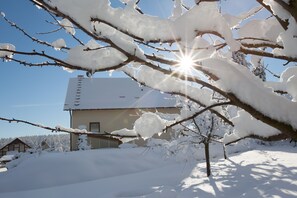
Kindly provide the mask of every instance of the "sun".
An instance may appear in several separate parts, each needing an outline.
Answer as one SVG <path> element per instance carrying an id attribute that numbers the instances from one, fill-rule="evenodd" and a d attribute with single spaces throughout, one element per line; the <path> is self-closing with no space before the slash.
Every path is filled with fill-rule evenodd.
<path id="1" fill-rule="evenodd" d="M 184 73 L 189 73 L 194 65 L 194 61 L 192 57 L 188 55 L 185 55 L 179 58 L 179 65 L 178 63 L 179 68 L 178 70 Z"/>

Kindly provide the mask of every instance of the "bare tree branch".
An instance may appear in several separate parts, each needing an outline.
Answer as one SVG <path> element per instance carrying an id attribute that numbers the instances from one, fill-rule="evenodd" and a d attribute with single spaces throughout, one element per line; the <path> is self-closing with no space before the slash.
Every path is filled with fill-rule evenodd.
<path id="1" fill-rule="evenodd" d="M 53 14 L 47 10 L 46 10 L 48 14 L 52 17 L 54 21 L 56 21 L 57 24 L 59 24 L 60 28 L 64 29 L 66 31 L 65 27 L 68 27 L 66 26 L 62 26 L 58 20 L 57 20 L 55 16 L 53 16 Z M 69 33 L 72 37 L 72 38 L 78 42 L 80 44 L 84 46 L 84 43 L 78 38 L 74 35 Z M 70 27 L 73 28 L 75 27 Z"/>
<path id="2" fill-rule="evenodd" d="M 218 106 L 229 105 L 233 103 L 230 102 L 224 102 L 220 103 L 217 103 L 204 108 L 201 110 L 192 115 L 181 120 L 177 121 L 174 123 L 166 127 L 167 128 L 163 130 L 165 130 L 169 128 L 173 128 L 172 127 L 182 123 L 186 121 L 190 120 L 196 117 L 206 111 Z"/>
<path id="3" fill-rule="evenodd" d="M 83 134 L 90 135 L 98 137 L 116 137 L 121 139 L 122 138 L 136 138 L 140 136 L 128 135 L 120 135 L 108 133 L 107 132 L 103 133 L 91 132 L 84 130 L 68 128 L 65 128 L 60 126 L 52 127 L 46 126 L 23 120 L 17 119 L 13 119 L 15 118 L 10 119 L 2 117 L 0 117 L 1 122 L 2 121 L 5 121 L 11 123 L 15 122 L 16 123 L 21 123 L 29 125 L 51 131 L 52 132 L 63 132 L 71 134 L 75 134 L 79 135 Z"/>
<path id="4" fill-rule="evenodd" d="M 51 31 L 45 32 L 39 32 L 36 34 L 44 35 L 45 34 L 49 34 L 57 32 L 63 29 L 62 27 L 59 28 Z"/>
<path id="5" fill-rule="evenodd" d="M 183 124 L 180 125 L 182 126 L 188 130 L 196 134 L 197 134 L 197 131 L 195 131 L 191 129 Z M 213 138 L 212 136 L 210 139 L 210 140 L 215 142 L 220 143 L 222 144 L 223 142 L 221 140 Z M 201 137 L 202 138 L 207 138 L 209 137 L 201 133 L 199 133 L 197 137 L 199 138 L 200 135 Z M 200 145 L 202 142 L 199 142 Z"/>
<path id="6" fill-rule="evenodd" d="M 269 141 L 267 142 L 276 141 L 285 140 L 289 138 L 284 134 L 282 132 L 281 134 L 275 135 L 268 137 L 264 137 L 256 135 L 250 135 L 243 137 L 240 138 L 233 141 L 229 142 L 225 144 L 226 146 L 240 141 L 244 139 L 250 138 L 252 139 L 256 139 L 264 141 Z"/>
<path id="7" fill-rule="evenodd" d="M 32 40 L 32 41 L 40 44 L 43 45 L 53 48 L 55 47 L 51 44 L 45 41 L 40 40 L 34 37 L 33 37 L 22 28 L 20 27 L 15 23 L 9 20 L 6 16 L 2 16 L 5 21 L 11 26 L 15 28 L 21 32 L 27 37 Z M 61 47 L 61 49 L 64 49 L 68 50 L 71 48 L 65 47 Z"/>

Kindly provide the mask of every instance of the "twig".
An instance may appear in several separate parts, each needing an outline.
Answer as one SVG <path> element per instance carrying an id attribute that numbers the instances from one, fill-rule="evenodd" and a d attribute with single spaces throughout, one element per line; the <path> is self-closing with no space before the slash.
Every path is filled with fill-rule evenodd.
<path id="1" fill-rule="evenodd" d="M 206 111 L 215 107 L 225 105 L 229 105 L 233 103 L 230 102 L 221 102 L 223 103 L 218 103 L 210 105 L 211 106 L 206 107 L 199 111 L 195 113 L 191 116 L 185 118 L 181 120 L 177 121 L 174 123 L 166 127 L 166 129 L 171 128 L 188 120 L 190 120 L 196 117 Z"/>
<path id="2" fill-rule="evenodd" d="M 65 132 L 71 134 L 75 134 L 79 135 L 83 134 L 95 136 L 100 137 L 105 137 L 109 136 L 109 137 L 128 138 L 136 138 L 140 136 L 132 135 L 123 135 L 111 134 L 106 132 L 103 134 L 98 133 L 94 132 L 90 132 L 85 130 L 76 129 L 60 127 L 61 126 L 52 127 L 46 126 L 23 120 L 17 119 L 13 119 L 15 118 L 10 119 L 2 117 L 0 117 L 1 122 L 2 121 L 5 121 L 10 123 L 14 122 L 17 123 L 21 123 L 44 129 L 53 132 Z"/>
<path id="3" fill-rule="evenodd" d="M 39 32 L 36 34 L 44 35 L 45 34 L 49 34 L 57 32 L 63 29 L 61 26 L 60 28 L 47 32 Z"/>
<path id="4" fill-rule="evenodd" d="M 263 68 L 275 77 L 278 78 L 280 78 L 280 75 L 278 75 L 269 70 L 267 67 Z"/>
<path id="5" fill-rule="evenodd" d="M 56 18 L 51 12 L 48 11 L 50 10 L 45 9 L 48 14 L 55 20 L 58 25 L 59 23 L 59 26 L 65 30 L 65 27 L 68 27 L 66 26 L 62 26 Z M 75 40 L 80 44 L 84 46 L 85 44 L 78 38 L 74 35 L 69 33 L 72 37 L 74 40 Z M 70 28 L 74 28 L 76 27 L 72 27 Z M 77 29 L 79 29 L 78 27 Z"/>
<path id="6" fill-rule="evenodd" d="M 13 22 L 8 19 L 7 17 L 3 16 L 2 16 L 7 23 L 11 25 L 10 26 L 14 27 L 15 28 L 21 32 L 27 37 L 29 38 L 34 42 L 36 42 L 42 45 L 48 46 L 49 47 L 53 48 L 55 47 L 51 44 L 45 41 L 40 40 L 34 37 L 33 37 L 22 28 L 17 25 Z M 68 50 L 71 48 L 65 47 L 61 47 L 61 49 L 65 49 Z"/>
<path id="7" fill-rule="evenodd" d="M 215 142 L 220 143 L 222 144 L 223 142 L 222 141 L 211 137 L 210 140 Z M 197 134 L 197 133 L 197 131 L 195 131 L 186 126 L 182 124 L 180 125 L 182 126 L 193 132 L 193 133 Z M 201 138 L 209 138 L 209 137 L 201 133 L 198 134 L 198 135 L 202 137 L 199 137 L 199 138 L 203 137 Z"/>

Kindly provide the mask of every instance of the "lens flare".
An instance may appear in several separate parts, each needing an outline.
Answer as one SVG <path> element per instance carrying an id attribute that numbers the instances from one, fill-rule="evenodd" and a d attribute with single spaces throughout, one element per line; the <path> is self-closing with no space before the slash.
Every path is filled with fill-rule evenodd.
<path id="1" fill-rule="evenodd" d="M 186 73 L 190 72 L 190 71 L 192 68 L 194 64 L 194 61 L 192 57 L 190 56 L 182 56 L 181 58 L 180 56 L 179 65 L 179 71 Z"/>

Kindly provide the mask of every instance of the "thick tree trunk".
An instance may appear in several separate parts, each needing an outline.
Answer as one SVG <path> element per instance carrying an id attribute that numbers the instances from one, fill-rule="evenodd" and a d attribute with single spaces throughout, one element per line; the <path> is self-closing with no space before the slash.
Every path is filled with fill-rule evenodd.
<path id="1" fill-rule="evenodd" d="M 204 142 L 205 152 L 206 166 L 207 173 L 207 177 L 209 177 L 211 174 L 210 160 L 209 149 L 209 142 Z"/>

